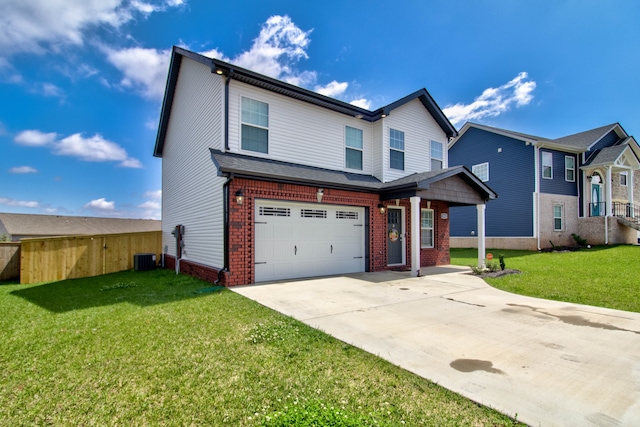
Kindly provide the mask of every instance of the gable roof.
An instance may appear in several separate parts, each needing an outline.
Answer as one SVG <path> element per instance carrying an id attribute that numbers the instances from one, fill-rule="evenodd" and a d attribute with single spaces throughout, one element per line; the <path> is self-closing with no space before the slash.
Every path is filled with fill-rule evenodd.
<path id="1" fill-rule="evenodd" d="M 541 137 L 498 128 L 470 122 L 466 122 L 456 138 L 449 144 L 449 149 L 471 128 L 476 128 L 489 132 L 506 136 L 532 144 L 542 148 L 548 148 L 575 153 L 581 153 L 587 151 L 605 136 L 613 131 L 622 138 L 629 137 L 618 123 L 611 124 L 559 138 L 554 139 Z"/>
<path id="2" fill-rule="evenodd" d="M 462 179 L 485 200 L 496 199 L 498 195 L 479 179 L 464 166 L 458 166 L 440 170 L 414 174 L 384 183 L 372 176 L 319 168 L 226 152 L 210 149 L 212 159 L 220 174 L 240 178 L 262 179 L 270 181 L 310 185 L 317 185 L 322 187 L 379 193 L 415 192 L 421 190 L 428 190 L 431 185 L 456 175 Z"/>
<path id="3" fill-rule="evenodd" d="M 23 237 L 27 236 L 34 237 L 76 235 L 109 234 L 154 231 L 161 231 L 161 220 L 153 220 L 110 218 L 67 216 L 28 214 L 0 213 L 0 233 Z"/>
<path id="4" fill-rule="evenodd" d="M 589 167 L 615 165 L 621 165 L 620 158 L 627 154 L 627 158 L 633 165 L 636 169 L 640 166 L 640 162 L 637 156 L 632 149 L 630 145 L 625 143 L 623 144 L 606 147 L 595 151 L 594 155 L 590 156 L 589 158 L 581 168 Z"/>
<path id="5" fill-rule="evenodd" d="M 372 111 L 278 80 L 219 60 L 211 58 L 174 46 L 169 69 L 154 152 L 154 156 L 161 157 L 181 64 L 183 57 L 185 57 L 210 67 L 212 73 L 225 75 L 229 79 L 236 80 L 248 84 L 343 114 L 370 122 L 374 122 L 389 115 L 393 110 L 411 101 L 418 99 L 432 116 L 445 134 L 450 138 L 457 136 L 457 131 L 428 92 L 424 88 L 388 105 Z"/>

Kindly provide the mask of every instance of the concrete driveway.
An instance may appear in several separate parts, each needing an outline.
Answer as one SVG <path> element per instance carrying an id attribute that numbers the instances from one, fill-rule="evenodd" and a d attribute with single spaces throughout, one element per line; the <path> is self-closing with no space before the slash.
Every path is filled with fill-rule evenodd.
<path id="1" fill-rule="evenodd" d="M 613 426 L 640 425 L 640 314 L 518 296 L 491 288 L 482 280 L 467 274 L 469 268 L 451 267 L 423 269 L 423 276 L 414 278 L 403 272 L 369 273 L 237 287 L 231 289 L 236 292 L 393 363 L 480 403 L 535 426 Z"/>

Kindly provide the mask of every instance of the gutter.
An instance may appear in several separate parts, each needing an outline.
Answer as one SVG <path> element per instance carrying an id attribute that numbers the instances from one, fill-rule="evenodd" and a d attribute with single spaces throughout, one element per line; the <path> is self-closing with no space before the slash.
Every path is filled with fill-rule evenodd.
<path id="1" fill-rule="evenodd" d="M 225 151 L 229 151 L 229 109 L 229 90 L 230 82 L 234 73 L 233 69 L 229 69 L 228 74 L 225 81 L 225 130 L 224 143 Z"/>
<path id="2" fill-rule="evenodd" d="M 234 177 L 231 173 L 223 185 L 223 232 L 224 236 L 223 259 L 223 268 L 218 271 L 218 278 L 214 281 L 214 285 L 218 285 L 222 279 L 224 272 L 229 272 L 229 205 L 230 195 L 229 186 Z"/>

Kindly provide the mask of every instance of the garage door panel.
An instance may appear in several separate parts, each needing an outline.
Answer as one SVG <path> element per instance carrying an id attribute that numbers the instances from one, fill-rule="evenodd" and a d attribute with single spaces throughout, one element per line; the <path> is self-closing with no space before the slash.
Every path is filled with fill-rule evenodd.
<path id="1" fill-rule="evenodd" d="M 255 220 L 255 267 L 256 281 L 261 281 L 365 271 L 364 254 L 364 208 L 356 207 L 259 200 L 256 201 Z"/>

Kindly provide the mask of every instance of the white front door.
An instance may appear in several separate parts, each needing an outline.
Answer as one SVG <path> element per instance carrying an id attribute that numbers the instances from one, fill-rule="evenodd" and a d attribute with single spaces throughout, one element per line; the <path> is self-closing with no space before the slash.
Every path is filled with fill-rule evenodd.
<path id="1" fill-rule="evenodd" d="M 256 282 L 274 280 L 349 273 L 365 271 L 365 208 L 359 207 L 261 200 L 257 200 L 255 206 L 255 246 L 254 257 Z"/>

